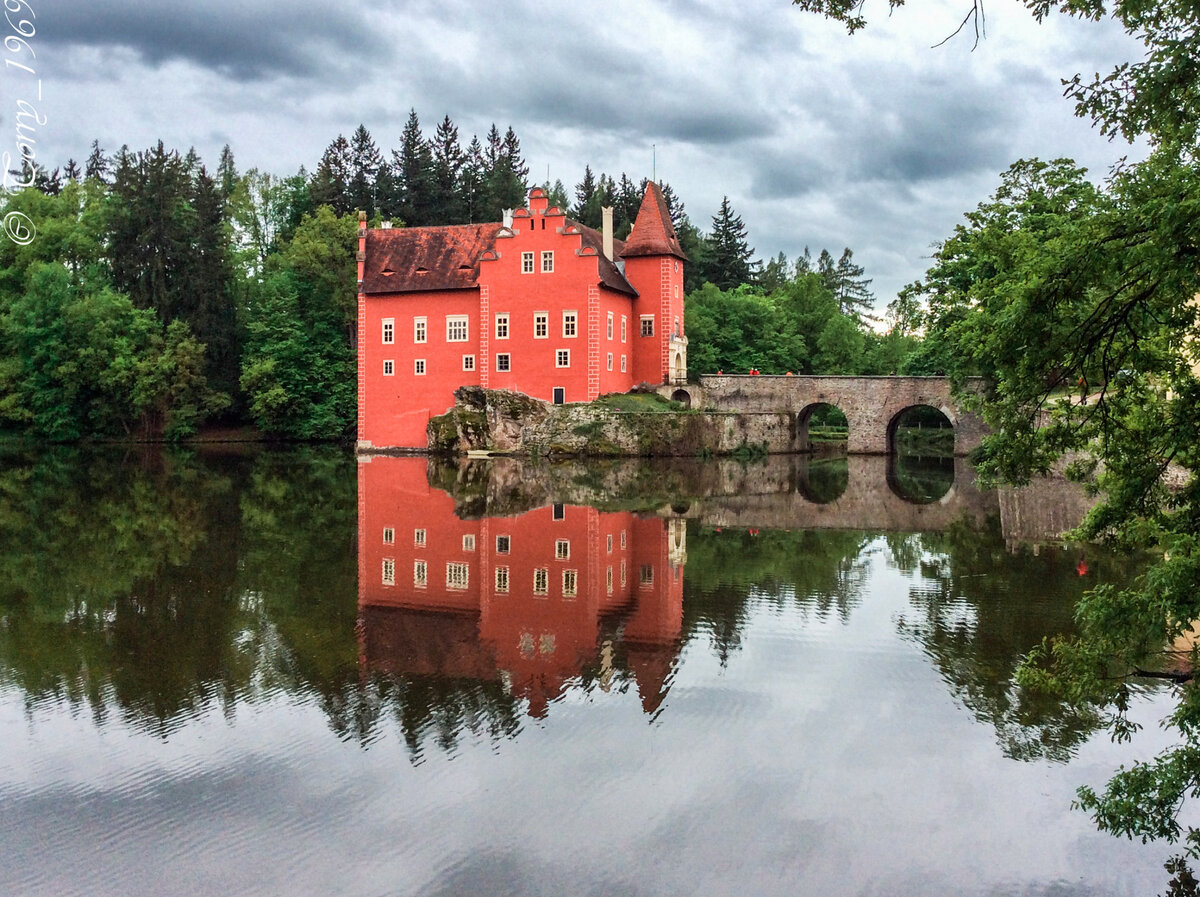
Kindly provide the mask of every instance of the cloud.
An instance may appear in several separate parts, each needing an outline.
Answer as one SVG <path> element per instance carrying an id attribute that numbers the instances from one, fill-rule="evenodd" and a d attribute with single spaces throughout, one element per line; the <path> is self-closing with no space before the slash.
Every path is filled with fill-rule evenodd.
<path id="1" fill-rule="evenodd" d="M 365 9 L 349 4 L 332 5 L 306 0 L 284 5 L 263 0 L 246 0 L 231 7 L 216 8 L 208 4 L 178 5 L 142 0 L 107 0 L 102 4 L 70 4 L 56 10 L 53 25 L 39 35 L 45 42 L 97 48 L 130 48 L 151 67 L 181 59 L 239 80 L 254 80 L 275 76 L 317 76 L 326 71 L 350 67 L 357 60 L 381 48 Z"/>

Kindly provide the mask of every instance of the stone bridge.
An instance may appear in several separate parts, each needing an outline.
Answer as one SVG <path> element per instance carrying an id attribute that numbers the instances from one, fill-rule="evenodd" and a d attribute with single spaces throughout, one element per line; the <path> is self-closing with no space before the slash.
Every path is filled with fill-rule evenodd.
<path id="1" fill-rule="evenodd" d="M 940 411 L 955 428 L 955 455 L 965 455 L 979 445 L 988 428 L 978 415 L 960 410 L 946 377 L 873 376 L 824 376 L 728 375 L 702 375 L 699 384 L 682 384 L 661 388 L 663 394 L 685 402 L 694 408 L 748 413 L 783 412 L 794 414 L 797 428 L 795 444 L 800 451 L 811 450 L 808 427 L 813 411 L 821 405 L 837 406 L 845 415 L 849 425 L 847 451 L 852 454 L 889 454 L 895 452 L 895 434 L 903 412 L 917 406 L 930 406 Z M 983 389 L 983 380 L 975 380 L 968 385 L 968 389 Z"/>

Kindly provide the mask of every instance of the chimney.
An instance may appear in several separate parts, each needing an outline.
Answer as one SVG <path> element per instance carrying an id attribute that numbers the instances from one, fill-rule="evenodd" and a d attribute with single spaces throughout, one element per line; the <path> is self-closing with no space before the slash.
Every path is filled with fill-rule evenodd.
<path id="1" fill-rule="evenodd" d="M 603 254 L 608 260 L 613 261 L 614 255 L 613 232 L 613 207 L 602 207 L 602 224 Z"/>
<path id="2" fill-rule="evenodd" d="M 513 225 L 513 217 L 514 209 L 505 209 L 503 212 L 503 219 L 502 223 L 505 228 L 511 229 Z"/>

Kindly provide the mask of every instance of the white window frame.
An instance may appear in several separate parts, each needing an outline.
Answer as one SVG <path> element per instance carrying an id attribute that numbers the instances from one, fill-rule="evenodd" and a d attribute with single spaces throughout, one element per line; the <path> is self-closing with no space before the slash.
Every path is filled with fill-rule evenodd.
<path id="1" fill-rule="evenodd" d="M 423 528 L 414 529 L 414 546 L 421 547 L 425 547 L 427 543 L 426 540 L 426 530 Z"/>
<path id="2" fill-rule="evenodd" d="M 381 338 L 382 344 L 389 345 L 394 344 L 395 338 L 395 318 L 386 318 L 381 320 Z"/>
<path id="3" fill-rule="evenodd" d="M 496 593 L 507 594 L 510 590 L 509 566 L 496 566 L 494 574 L 494 590 Z"/>
<path id="4" fill-rule="evenodd" d="M 390 545 L 395 543 L 395 531 L 393 527 L 384 527 L 382 533 L 382 538 L 383 544 Z"/>
<path id="5" fill-rule="evenodd" d="M 531 251 L 521 253 L 521 269 L 523 274 L 531 274 L 535 272 L 535 253 Z"/>
<path id="6" fill-rule="evenodd" d="M 472 372 L 476 370 L 475 361 L 475 356 L 472 354 L 466 354 L 462 356 L 462 370 L 465 372 Z"/>
<path id="7" fill-rule="evenodd" d="M 625 550 L 627 547 L 627 537 L 626 530 L 621 530 L 620 535 L 620 546 L 621 550 Z"/>
<path id="8" fill-rule="evenodd" d="M 654 566 L 649 564 L 644 564 L 640 566 L 639 577 L 639 582 L 642 587 L 648 587 L 654 585 Z"/>
<path id="9" fill-rule="evenodd" d="M 511 548 L 511 538 L 509 534 L 496 535 L 496 544 L 495 553 L 499 555 L 509 555 Z"/>
<path id="10" fill-rule="evenodd" d="M 607 355 L 607 371 L 612 372 L 613 370 L 614 358 L 613 353 L 609 352 Z"/>
<path id="11" fill-rule="evenodd" d="M 628 321 L 626 315 L 621 315 L 621 343 L 627 343 L 627 327 Z"/>
<path id="12" fill-rule="evenodd" d="M 506 340 L 509 338 L 510 326 L 510 315 L 507 313 L 500 313 L 495 316 L 495 338 L 499 340 Z"/>
<path id="13" fill-rule="evenodd" d="M 578 570 L 572 568 L 562 570 L 562 594 L 564 598 L 573 598 L 578 596 Z"/>
<path id="14" fill-rule="evenodd" d="M 640 325 L 639 332 L 640 336 L 649 338 L 654 336 L 654 325 L 655 327 L 654 315 L 642 315 L 640 318 Z"/>
<path id="15" fill-rule="evenodd" d="M 427 335 L 428 331 L 427 324 L 427 318 L 424 316 L 414 318 L 414 344 L 425 344 L 427 341 Z"/>
<path id="16" fill-rule="evenodd" d="M 465 315 L 446 315 L 446 340 L 448 343 L 455 342 L 469 342 L 469 316 Z"/>
<path id="17" fill-rule="evenodd" d="M 426 359 L 414 359 L 414 376 L 424 376 L 426 373 Z"/>
<path id="18" fill-rule="evenodd" d="M 620 563 L 620 583 L 623 588 L 627 585 L 627 563 L 625 559 L 622 559 Z"/>
<path id="19" fill-rule="evenodd" d="M 419 588 L 426 588 L 428 583 L 427 570 L 427 563 L 423 560 L 415 560 L 413 567 L 413 577 L 414 587 Z"/>
<path id="20" fill-rule="evenodd" d="M 547 311 L 534 312 L 534 339 L 548 339 L 548 321 L 549 315 Z"/>
<path id="21" fill-rule="evenodd" d="M 556 368 L 570 368 L 570 349 L 558 349 L 556 352 Z"/>
<path id="22" fill-rule="evenodd" d="M 566 560 L 570 558 L 570 544 L 569 540 L 563 539 L 557 539 L 555 545 L 555 558 L 558 560 Z"/>
<path id="23" fill-rule="evenodd" d="M 611 341 L 614 336 L 614 313 L 610 311 L 607 314 L 607 339 Z"/>
<path id="24" fill-rule="evenodd" d="M 614 590 L 614 577 L 612 565 L 608 565 L 606 569 L 606 591 L 608 595 L 612 595 Z"/>
<path id="25" fill-rule="evenodd" d="M 462 537 L 462 545 L 463 551 L 474 552 L 476 543 L 474 534 L 464 534 Z"/>
<path id="26" fill-rule="evenodd" d="M 542 273 L 553 273 L 554 269 L 554 252 L 551 250 L 543 250 L 541 253 L 541 267 L 540 269 Z"/>
<path id="27" fill-rule="evenodd" d="M 607 535 L 606 542 L 606 551 L 609 555 L 613 552 L 614 546 L 614 541 L 613 536 L 611 533 Z"/>
<path id="28" fill-rule="evenodd" d="M 395 586 L 395 562 L 394 558 L 383 558 L 381 574 L 382 580 L 382 584 L 386 586 Z"/>
<path id="29" fill-rule="evenodd" d="M 627 371 L 627 357 L 625 354 L 621 354 L 620 371 L 623 373 Z"/>
<path id="30" fill-rule="evenodd" d="M 544 596 L 548 595 L 549 572 L 547 567 L 534 568 L 533 575 L 533 594 L 536 596 Z"/>
<path id="31" fill-rule="evenodd" d="M 447 590 L 464 591 L 469 587 L 469 575 L 470 565 L 465 562 L 446 562 L 446 586 Z"/>
<path id="32" fill-rule="evenodd" d="M 383 376 L 394 376 L 394 359 L 385 359 L 383 362 Z"/>
<path id="33" fill-rule="evenodd" d="M 496 357 L 496 373 L 506 373 L 511 371 L 511 353 L 499 353 Z"/>
<path id="34" fill-rule="evenodd" d="M 562 318 L 563 334 L 563 338 L 575 338 L 578 333 L 578 314 L 577 310 L 564 310 Z"/>

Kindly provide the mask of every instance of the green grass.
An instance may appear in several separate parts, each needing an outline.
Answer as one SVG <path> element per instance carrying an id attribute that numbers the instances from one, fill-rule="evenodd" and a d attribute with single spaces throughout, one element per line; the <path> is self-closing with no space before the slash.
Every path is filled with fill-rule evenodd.
<path id="1" fill-rule="evenodd" d="M 601 396 L 595 400 L 595 404 L 613 409 L 622 412 L 641 413 L 652 412 L 679 412 L 687 409 L 681 403 L 673 401 L 655 393 L 643 394 L 612 394 Z"/>

